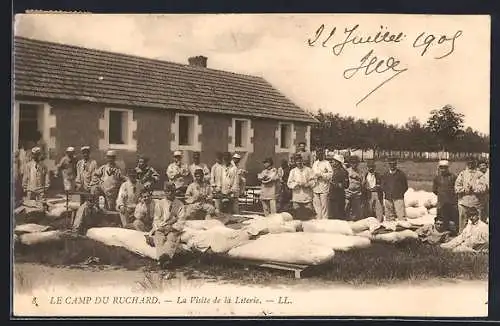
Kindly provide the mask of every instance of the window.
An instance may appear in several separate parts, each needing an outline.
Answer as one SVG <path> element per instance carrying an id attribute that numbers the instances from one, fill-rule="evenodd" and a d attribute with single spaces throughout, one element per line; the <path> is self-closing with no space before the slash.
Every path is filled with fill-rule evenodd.
<path id="1" fill-rule="evenodd" d="M 180 146 L 191 146 L 194 144 L 195 134 L 194 136 L 195 130 L 195 116 L 189 115 L 179 115 L 178 131 L 179 143 Z"/>
<path id="2" fill-rule="evenodd" d="M 128 124 L 128 112 L 120 110 L 109 110 L 109 126 L 108 130 L 109 134 L 109 145 L 122 145 L 127 144 L 128 140 L 128 135 L 129 131 Z"/>
<path id="3" fill-rule="evenodd" d="M 250 122 L 249 120 L 239 119 L 234 119 L 234 142 L 235 148 L 246 148 L 249 146 L 250 142 L 249 136 Z"/>
<path id="4" fill-rule="evenodd" d="M 20 103 L 19 106 L 19 134 L 18 136 L 21 142 L 30 141 L 36 142 L 38 137 L 37 132 L 40 131 L 41 121 L 41 115 L 43 111 L 43 105 L 34 104 Z"/>
<path id="5" fill-rule="evenodd" d="M 281 123 L 280 126 L 280 148 L 283 149 L 290 149 L 292 146 L 292 128 L 293 130 L 292 124 L 286 123 Z"/>

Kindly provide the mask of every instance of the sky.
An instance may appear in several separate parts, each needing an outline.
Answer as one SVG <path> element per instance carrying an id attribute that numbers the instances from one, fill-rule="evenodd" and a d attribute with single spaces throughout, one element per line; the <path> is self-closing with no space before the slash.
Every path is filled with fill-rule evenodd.
<path id="1" fill-rule="evenodd" d="M 490 21 L 488 16 L 471 16 L 336 14 L 255 15 L 229 14 L 193 15 L 53 14 L 24 14 L 15 16 L 15 35 L 187 64 L 188 56 L 203 55 L 207 57 L 209 68 L 259 76 L 263 77 L 299 106 L 309 111 L 321 110 L 365 119 L 378 118 L 394 124 L 404 124 L 412 115 L 424 123 L 433 109 L 438 109 L 449 103 L 465 116 L 464 124 L 484 133 L 489 133 L 490 103 Z M 388 32 L 387 41 L 393 33 L 392 42 L 355 44 L 347 43 L 339 54 L 340 46 L 332 47 L 343 42 L 356 24 L 351 36 L 374 39 L 378 31 Z M 426 38 L 430 43 L 422 56 Z M 321 34 L 315 34 L 322 24 L 324 28 Z M 335 33 L 327 40 L 328 35 L 336 27 Z M 310 47 L 308 40 L 313 41 L 318 38 Z M 372 66 L 362 67 L 372 61 Z M 367 94 L 371 94 L 358 104 Z"/>

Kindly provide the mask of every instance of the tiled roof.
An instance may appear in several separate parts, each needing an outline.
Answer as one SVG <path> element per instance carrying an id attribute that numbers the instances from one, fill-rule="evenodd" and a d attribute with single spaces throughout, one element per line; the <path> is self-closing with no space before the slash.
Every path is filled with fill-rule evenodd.
<path id="1" fill-rule="evenodd" d="M 16 95 L 37 97 L 80 100 L 110 104 L 174 110 L 218 113 L 307 122 L 317 122 L 313 117 L 284 96 L 263 78 L 139 57 L 19 37 L 15 37 L 14 58 L 14 87 Z"/>

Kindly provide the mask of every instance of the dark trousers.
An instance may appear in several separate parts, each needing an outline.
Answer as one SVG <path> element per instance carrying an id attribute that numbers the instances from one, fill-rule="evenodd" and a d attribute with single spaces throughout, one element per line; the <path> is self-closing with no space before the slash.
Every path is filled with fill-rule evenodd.
<path id="1" fill-rule="evenodd" d="M 291 201 L 292 195 L 291 191 L 286 185 L 282 184 L 278 202 L 278 211 L 281 212 L 289 212 L 291 209 Z"/>
<path id="2" fill-rule="evenodd" d="M 449 230 L 453 232 L 458 232 L 459 220 L 459 216 L 457 203 L 438 203 L 437 210 L 437 218 L 443 222 L 443 227 L 445 230 Z M 450 225 L 450 222 L 452 222 L 454 226 Z"/>
<path id="3" fill-rule="evenodd" d="M 332 219 L 344 219 L 346 218 L 345 207 L 345 190 L 343 189 L 332 189 L 330 190 L 329 199 L 329 218 Z"/>

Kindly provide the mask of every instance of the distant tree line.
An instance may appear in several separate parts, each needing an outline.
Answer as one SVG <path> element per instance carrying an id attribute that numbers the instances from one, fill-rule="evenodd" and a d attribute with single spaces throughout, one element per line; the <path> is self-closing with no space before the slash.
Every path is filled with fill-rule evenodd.
<path id="1" fill-rule="evenodd" d="M 311 128 L 311 144 L 313 148 L 321 147 L 334 149 L 389 150 L 399 150 L 421 152 L 434 152 L 439 151 L 476 153 L 489 152 L 490 139 L 488 135 L 482 134 L 469 127 L 463 128 L 463 114 L 455 112 L 453 106 L 447 105 L 440 109 L 431 111 L 429 117 L 425 123 L 421 123 L 416 117 L 412 117 L 402 126 L 387 123 L 376 118 L 369 120 L 359 119 L 349 116 L 345 117 L 338 114 L 326 113 L 320 110 L 313 114 L 320 122 Z"/>

